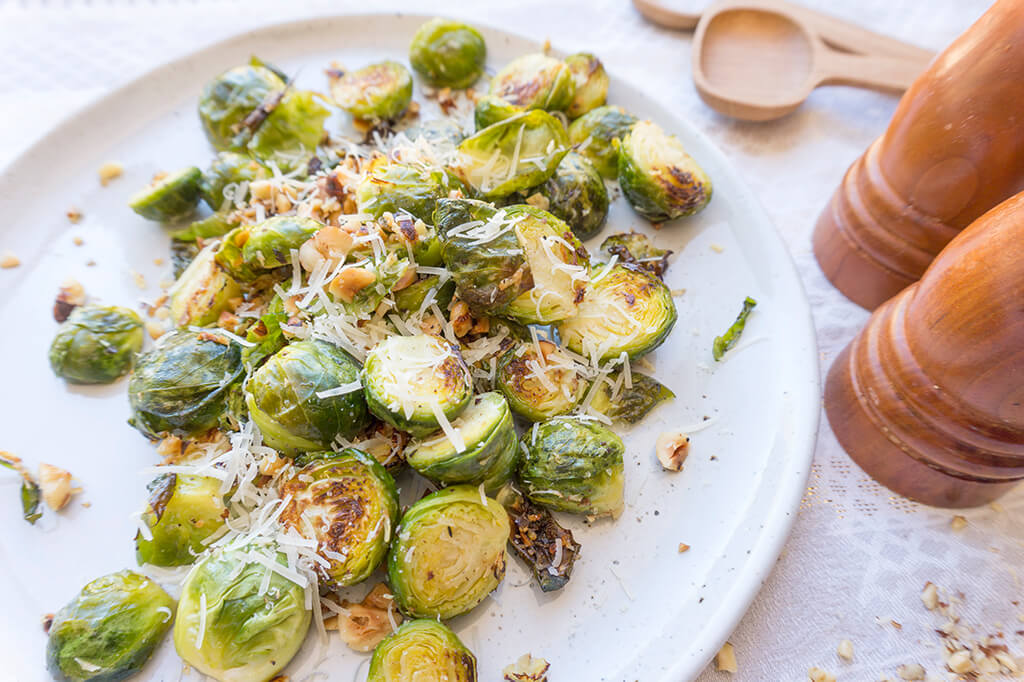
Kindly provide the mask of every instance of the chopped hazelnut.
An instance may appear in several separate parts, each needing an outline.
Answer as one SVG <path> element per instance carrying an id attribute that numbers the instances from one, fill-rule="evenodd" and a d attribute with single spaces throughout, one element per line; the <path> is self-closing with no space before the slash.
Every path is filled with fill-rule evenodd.
<path id="1" fill-rule="evenodd" d="M 852 642 L 848 639 L 844 639 L 839 644 L 837 648 L 837 654 L 843 659 L 849 661 L 853 660 L 854 652 Z"/>
<path id="2" fill-rule="evenodd" d="M 48 613 L 43 616 L 42 620 L 42 624 L 44 632 L 48 634 L 51 628 L 55 615 L 54 613 Z"/>
<path id="3" fill-rule="evenodd" d="M 723 253 L 724 251 L 724 247 L 716 243 L 710 244 L 710 248 L 713 252 L 718 253 Z"/>
<path id="4" fill-rule="evenodd" d="M 335 276 L 328 287 L 331 294 L 348 304 L 353 301 L 357 293 L 376 281 L 376 276 L 373 271 L 363 268 L 352 267 L 344 269 Z"/>
<path id="5" fill-rule="evenodd" d="M 947 665 L 952 672 L 957 673 L 966 673 L 974 670 L 974 663 L 968 650 L 960 650 L 951 654 L 947 661 Z"/>
<path id="6" fill-rule="evenodd" d="M 469 332 L 473 325 L 473 320 L 468 306 L 463 300 L 454 299 L 450 307 L 450 321 L 452 325 L 455 336 L 460 338 L 464 336 Z"/>
<path id="7" fill-rule="evenodd" d="M 656 441 L 656 451 L 658 459 L 666 470 L 675 471 L 680 471 L 688 454 L 690 440 L 688 435 L 682 432 L 663 432 Z"/>
<path id="8" fill-rule="evenodd" d="M 70 208 L 66 213 L 66 217 L 72 224 L 76 224 L 80 222 L 83 216 L 80 210 L 76 208 Z M 74 237 L 73 240 L 76 245 L 81 245 L 82 241 L 80 237 Z"/>
<path id="9" fill-rule="evenodd" d="M 53 511 L 58 511 L 68 503 L 72 494 L 71 479 L 71 474 L 65 470 L 42 462 L 39 466 L 38 482 L 43 500 Z"/>
<path id="10" fill-rule="evenodd" d="M 898 670 L 898 674 L 902 680 L 913 681 L 924 680 L 926 676 L 926 671 L 919 663 L 902 665 Z"/>
<path id="11" fill-rule="evenodd" d="M 53 317 L 58 322 L 65 322 L 75 308 L 82 305 L 86 302 L 86 296 L 84 288 L 80 283 L 73 279 L 68 279 L 61 285 L 54 303 L 53 310 Z"/>
<path id="12" fill-rule="evenodd" d="M 1009 671 L 1014 673 L 1019 671 L 1019 667 L 1017 661 L 1012 656 L 1005 652 L 998 651 L 994 654 L 996 659 L 999 664 Z"/>
<path id="13" fill-rule="evenodd" d="M 960 515 L 955 515 L 952 519 L 950 525 L 953 531 L 958 531 L 963 530 L 968 524 L 967 520 L 964 516 Z"/>
<path id="14" fill-rule="evenodd" d="M 20 259 L 12 252 L 8 250 L 3 252 L 0 256 L 0 268 L 9 269 L 18 267 L 21 263 Z"/>
<path id="15" fill-rule="evenodd" d="M 817 667 L 811 667 L 808 671 L 808 676 L 811 682 L 836 682 L 835 676 Z"/>
<path id="16" fill-rule="evenodd" d="M 683 543 L 679 543 L 678 548 L 678 552 L 681 553 L 685 553 L 691 548 L 689 544 Z"/>
<path id="17" fill-rule="evenodd" d="M 732 644 L 727 642 L 722 647 L 716 655 L 715 659 L 717 670 L 732 673 L 736 673 L 738 669 L 734 648 Z"/>
<path id="18" fill-rule="evenodd" d="M 538 192 L 529 196 L 526 200 L 527 204 L 546 211 L 550 209 L 550 203 L 549 198 Z"/>
<path id="19" fill-rule="evenodd" d="M 516 662 L 505 667 L 502 671 L 503 679 L 508 682 L 546 682 L 550 664 L 544 658 L 534 658 L 529 652 L 520 657 Z"/>
<path id="20" fill-rule="evenodd" d="M 72 238 L 72 243 L 76 246 L 81 246 L 85 243 L 83 238 L 79 236 L 76 236 Z"/>
<path id="21" fill-rule="evenodd" d="M 417 273 L 415 265 L 409 265 L 403 273 L 391 288 L 391 291 L 399 291 L 406 288 L 415 282 L 417 278 Z"/>
<path id="22" fill-rule="evenodd" d="M 930 582 L 927 582 L 921 594 L 921 601 L 928 610 L 935 610 L 938 605 L 938 591 L 937 586 Z"/>
<path id="23" fill-rule="evenodd" d="M 116 162 L 107 162 L 100 166 L 98 170 L 98 174 L 100 183 L 104 187 L 110 184 L 114 180 L 122 175 L 123 171 L 123 164 Z"/>
<path id="24" fill-rule="evenodd" d="M 402 622 L 402 617 L 394 606 L 393 597 L 387 585 L 379 582 L 360 603 L 354 604 L 343 600 L 341 606 L 348 611 L 347 615 L 339 615 L 336 623 L 342 640 L 355 651 L 366 652 L 372 651 L 383 639 L 393 631 L 393 627 Z"/>

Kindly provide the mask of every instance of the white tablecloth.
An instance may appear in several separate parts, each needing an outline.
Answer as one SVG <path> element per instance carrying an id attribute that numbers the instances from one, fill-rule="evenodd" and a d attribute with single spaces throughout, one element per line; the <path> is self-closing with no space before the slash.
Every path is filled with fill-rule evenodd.
<path id="1" fill-rule="evenodd" d="M 822 372 L 868 317 L 866 312 L 845 300 L 822 276 L 811 253 L 810 235 L 817 216 L 847 167 L 884 128 L 896 105 L 896 98 L 840 87 L 817 90 L 796 114 L 769 124 L 742 123 L 718 116 L 700 102 L 690 79 L 690 35 L 658 29 L 644 22 L 626 0 L 502 0 L 491 2 L 300 2 L 161 0 L 10 0 L 0 4 L 0 167 L 12 159 L 52 125 L 84 103 L 157 64 L 243 29 L 295 17 L 391 9 L 465 16 L 551 40 L 566 50 L 586 49 L 597 53 L 612 70 L 657 95 L 710 135 L 732 160 L 759 196 L 795 259 L 815 314 Z M 960 598 L 952 608 L 961 618 L 965 642 L 1000 633 L 1011 654 L 1024 654 L 1024 606 L 1015 604 L 1022 590 L 1015 568 L 1024 561 L 1024 489 L 1006 497 L 1000 505 L 964 512 L 969 525 L 958 532 L 949 527 L 954 513 L 926 508 L 896 497 L 867 478 L 842 452 L 823 417 L 810 481 L 792 535 L 771 577 L 731 638 L 739 664 L 738 680 L 801 680 L 814 665 L 847 680 L 897 679 L 899 666 L 919 662 L 936 680 L 955 677 L 944 668 L 938 629 L 947 619 L 924 608 L 919 594 L 928 580 Z M 808 4 L 929 48 L 941 49 L 985 10 L 984 0 L 803 0 Z M 843 638 L 853 641 L 854 661 L 838 659 L 835 647 Z M 727 678 L 711 667 L 699 679 L 704 682 Z"/>

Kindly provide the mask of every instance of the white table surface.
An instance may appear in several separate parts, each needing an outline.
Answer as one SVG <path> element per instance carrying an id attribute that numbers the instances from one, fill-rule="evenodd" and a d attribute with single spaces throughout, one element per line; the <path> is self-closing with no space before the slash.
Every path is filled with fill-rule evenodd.
<path id="1" fill-rule="evenodd" d="M 886 126 L 897 99 L 847 88 L 820 88 L 796 114 L 769 124 L 740 123 L 718 116 L 700 101 L 690 81 L 690 34 L 660 30 L 644 22 L 626 0 L 527 0 L 403 2 L 298 1 L 81 0 L 0 2 L 0 168 L 52 126 L 88 101 L 157 64 L 244 29 L 291 18 L 378 9 L 457 15 L 552 39 L 561 49 L 595 51 L 610 68 L 675 107 L 705 132 L 730 156 L 762 201 L 795 260 L 814 311 L 822 373 L 868 317 L 866 312 L 845 300 L 822 276 L 811 253 L 810 236 L 816 218 L 847 167 Z M 969 525 L 958 532 L 949 527 L 954 512 L 928 508 L 898 498 L 866 477 L 842 452 L 823 417 L 811 477 L 792 535 L 764 588 L 731 638 L 739 663 L 736 680 L 803 680 L 815 665 L 845 680 L 897 679 L 901 664 L 920 663 L 933 679 L 955 679 L 943 666 L 942 641 L 935 631 L 947 619 L 924 608 L 919 595 L 927 580 L 962 598 L 952 609 L 961 617 L 967 643 L 1000 632 L 1011 654 L 1024 655 L 1024 604 L 1015 605 L 1023 590 L 1015 568 L 1024 562 L 1024 490 L 1019 489 L 994 506 L 963 512 Z M 929 48 L 940 50 L 980 15 L 989 3 L 977 0 L 803 0 L 807 4 Z M 851 639 L 855 654 L 852 663 L 837 658 L 836 647 L 842 639 Z M 700 682 L 729 679 L 710 665 Z"/>

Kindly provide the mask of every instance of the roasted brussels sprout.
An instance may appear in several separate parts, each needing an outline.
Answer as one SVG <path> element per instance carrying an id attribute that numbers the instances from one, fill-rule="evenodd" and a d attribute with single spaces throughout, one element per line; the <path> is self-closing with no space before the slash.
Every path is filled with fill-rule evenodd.
<path id="1" fill-rule="evenodd" d="M 238 227 L 224 237 L 215 255 L 216 262 L 232 276 L 240 281 L 251 281 L 263 272 L 291 264 L 291 250 L 297 250 L 324 226 L 314 219 L 294 216 L 274 216 L 252 226 Z"/>
<path id="2" fill-rule="evenodd" d="M 179 220 L 189 216 L 193 213 L 200 199 L 200 183 L 203 175 L 198 168 L 193 166 L 170 173 L 157 176 L 149 185 L 135 194 L 129 201 L 129 207 L 139 215 L 150 220 L 168 222 Z"/>
<path id="3" fill-rule="evenodd" d="M 574 539 L 572 532 L 560 526 L 548 510 L 532 503 L 511 485 L 503 487 L 497 498 L 505 508 L 511 523 L 510 543 L 518 556 L 529 566 L 542 591 L 548 592 L 560 589 L 570 580 L 573 565 L 582 547 Z"/>
<path id="4" fill-rule="evenodd" d="M 627 264 L 613 266 L 606 274 L 607 266 L 595 266 L 595 274 L 576 316 L 559 325 L 559 334 L 564 344 L 572 351 L 604 361 L 619 357 L 624 351 L 632 360 L 652 351 L 663 342 L 676 322 L 677 313 L 671 292 L 666 285 L 645 270 Z"/>
<path id="5" fill-rule="evenodd" d="M 550 177 L 569 149 L 568 135 L 559 121 L 545 111 L 529 111 L 491 125 L 461 142 L 452 170 L 485 199 L 492 200 L 538 185 Z"/>
<path id="6" fill-rule="evenodd" d="M 544 198 L 549 212 L 566 222 L 579 239 L 585 240 L 597 234 L 603 226 L 608 213 L 609 197 L 602 176 L 587 158 L 577 152 L 570 152 L 562 160 L 552 177 L 536 189 Z"/>
<path id="7" fill-rule="evenodd" d="M 366 400 L 358 387 L 359 365 L 346 352 L 326 341 L 312 340 L 291 343 L 270 357 L 251 377 L 246 386 L 246 404 L 252 419 L 260 429 L 267 445 L 287 453 L 328 449 L 337 437 L 351 438 L 369 424 Z M 354 390 L 321 398 L 319 394 L 342 388 L 354 385 Z"/>
<path id="8" fill-rule="evenodd" d="M 242 151 L 251 136 L 251 131 L 242 123 L 269 98 L 285 89 L 285 82 L 271 70 L 262 66 L 244 65 L 228 70 L 206 85 L 199 99 L 199 115 L 208 139 L 216 149 Z"/>
<path id="9" fill-rule="evenodd" d="M 540 351 L 532 344 L 523 343 L 507 350 L 498 361 L 495 382 L 496 386 L 506 398 L 512 411 L 523 418 L 536 422 L 572 411 L 582 398 L 587 388 L 587 384 L 575 369 L 573 362 L 552 343 L 542 339 L 539 343 Z"/>
<path id="10" fill-rule="evenodd" d="M 447 309 L 455 293 L 455 282 L 451 279 L 446 279 L 443 284 L 439 275 L 430 275 L 394 293 L 394 298 L 397 310 L 401 312 L 416 312 L 424 308 L 424 303 L 429 295 L 431 301 L 436 303 L 442 310 Z"/>
<path id="11" fill-rule="evenodd" d="M 447 626 L 432 619 L 418 619 L 406 623 L 380 643 L 374 651 L 370 664 L 367 682 L 428 682 L 432 681 L 455 682 L 477 682 L 476 658 Z"/>
<path id="12" fill-rule="evenodd" d="M 617 106 L 601 106 L 586 113 L 571 123 L 568 132 L 571 143 L 577 150 L 591 161 L 604 178 L 613 179 L 618 176 L 618 151 L 613 144 L 613 140 L 624 138 L 638 119 Z"/>
<path id="13" fill-rule="evenodd" d="M 441 337 L 429 335 L 412 336 L 392 336 L 380 342 L 367 355 L 362 374 L 367 403 L 371 412 L 382 420 L 417 437 L 429 435 L 441 427 L 442 421 L 448 422 L 458 416 L 469 403 L 473 393 L 472 377 L 457 348 Z"/>
<path id="14" fill-rule="evenodd" d="M 392 120 L 399 116 L 408 106 L 412 97 L 412 78 L 405 66 L 393 61 L 378 62 L 357 70 L 345 73 L 331 81 L 331 94 L 338 106 L 352 114 L 355 118 L 367 120 Z"/>
<path id="15" fill-rule="evenodd" d="M 147 577 L 125 570 L 96 579 L 86 585 L 76 597 L 59 611 L 53 619 L 46 648 L 47 669 L 56 680 L 71 682 L 123 680 L 139 672 L 169 630 L 174 602 L 162 588 Z"/>
<path id="16" fill-rule="evenodd" d="M 280 497 L 291 499 L 279 518 L 282 525 L 317 543 L 317 552 L 328 564 L 317 564 L 316 569 L 321 578 L 321 586 L 333 589 L 358 583 L 367 578 L 383 560 L 399 516 L 398 495 L 393 478 L 373 457 L 357 449 L 347 449 L 340 452 L 326 452 L 299 456 L 295 462 L 300 467 L 292 477 L 279 484 Z"/>
<path id="17" fill-rule="evenodd" d="M 198 239 L 210 239 L 223 236 L 238 226 L 241 220 L 226 209 L 212 214 L 206 217 L 192 222 L 186 227 L 172 231 L 169 235 L 172 239 L 172 249 L 180 242 L 187 242 L 193 247 Z M 182 266 L 180 271 L 176 271 L 176 277 L 186 268 Z M 185 267 L 191 261 L 191 257 L 184 265 Z"/>
<path id="18" fill-rule="evenodd" d="M 638 422 L 659 404 L 676 396 L 672 391 L 652 377 L 632 371 L 630 386 L 626 386 L 622 380 L 619 390 L 613 395 L 610 386 L 621 381 L 617 374 L 607 379 L 612 383 L 603 382 L 601 387 L 597 388 L 589 405 L 592 409 L 603 414 L 613 420 L 634 424 Z"/>
<path id="19" fill-rule="evenodd" d="M 591 53 L 576 53 L 566 58 L 565 62 L 571 73 L 575 86 L 573 98 L 566 111 L 567 115 L 574 119 L 596 108 L 605 104 L 609 83 L 609 78 L 600 60 Z"/>
<path id="20" fill-rule="evenodd" d="M 442 170 L 390 161 L 382 156 L 369 163 L 365 175 L 356 188 L 356 198 L 359 212 L 379 219 L 386 211 L 393 214 L 405 212 L 416 218 L 426 222 L 430 221 L 438 199 L 447 197 L 452 189 L 464 190 L 464 185 L 458 180 Z"/>
<path id="21" fill-rule="evenodd" d="M 130 423 L 147 437 L 158 438 L 168 432 L 186 435 L 198 434 L 214 426 L 224 410 L 230 387 L 243 375 L 240 346 L 214 333 L 182 331 L 163 335 L 154 349 L 142 355 L 128 384 L 129 402 L 133 413 Z"/>
<path id="22" fill-rule="evenodd" d="M 511 61 L 495 75 L 491 82 L 489 93 L 510 103 L 528 109 L 542 109 L 550 111 L 563 111 L 572 103 L 575 92 L 575 84 L 572 72 L 564 62 L 540 53 L 523 55 Z"/>
<path id="23" fill-rule="evenodd" d="M 464 89 L 474 84 L 483 73 L 487 53 L 484 39 L 476 29 L 461 22 L 439 18 L 434 18 L 419 27 L 410 45 L 409 58 L 413 70 L 431 86 Z"/>
<path id="24" fill-rule="evenodd" d="M 479 131 L 493 124 L 523 113 L 527 109 L 515 105 L 493 95 L 480 95 L 476 101 L 474 109 L 474 118 L 475 130 Z"/>
<path id="25" fill-rule="evenodd" d="M 168 292 L 170 318 L 178 327 L 186 327 L 191 325 L 204 326 L 215 323 L 222 312 L 230 309 L 234 298 L 242 296 L 241 286 L 214 261 L 217 246 L 212 244 L 202 250 L 179 277 Z"/>
<path id="26" fill-rule="evenodd" d="M 661 279 L 668 266 L 668 258 L 674 252 L 655 247 L 646 235 L 634 232 L 611 235 L 602 242 L 601 249 L 608 257 L 617 256 L 618 262 L 634 265 L 647 271 Z"/>
<path id="27" fill-rule="evenodd" d="M 594 421 L 562 416 L 554 418 L 538 425 L 529 438 L 525 439 L 526 452 L 520 465 L 519 476 L 526 497 L 532 501 L 557 511 L 591 515 L 611 515 L 617 517 L 623 509 L 624 471 L 623 457 L 625 445 L 616 434 Z"/>
<path id="28" fill-rule="evenodd" d="M 189 665 L 220 682 L 267 682 L 285 667 L 301 646 L 311 622 L 311 612 L 304 607 L 304 589 L 278 573 L 269 571 L 265 565 L 247 558 L 243 552 L 227 549 L 219 549 L 201 559 L 185 578 L 175 620 L 173 638 L 178 655 Z M 286 562 L 284 556 L 279 554 L 276 559 L 283 566 Z M 269 585 L 260 589 L 265 580 Z"/>
<path id="29" fill-rule="evenodd" d="M 626 198 L 637 212 L 652 221 L 660 222 L 694 214 L 703 209 L 711 199 L 712 187 L 710 178 L 684 148 L 676 137 L 665 133 L 660 127 L 649 121 L 640 121 L 634 125 L 629 133 L 618 142 L 612 142 L 618 149 L 618 179 Z"/>
<path id="30" fill-rule="evenodd" d="M 137 563 L 159 566 L 180 566 L 192 564 L 206 547 L 203 541 L 222 527 L 227 511 L 219 479 L 195 475 L 182 475 L 172 473 L 159 475 L 147 486 L 150 496 L 141 519 L 149 531 L 144 535 L 140 530 L 135 537 Z"/>
<path id="31" fill-rule="evenodd" d="M 54 373 L 71 383 L 86 384 L 104 384 L 112 382 L 130 371 L 143 344 L 144 331 L 142 321 L 137 313 L 127 308 L 112 306 L 84 305 L 74 308 L 67 320 L 61 324 L 49 350 L 49 362 Z"/>
<path id="32" fill-rule="evenodd" d="M 508 403 L 499 393 L 489 392 L 475 396 L 467 407 L 451 424 L 461 442 L 458 448 L 444 431 L 438 432 L 425 439 L 413 442 L 406 450 L 406 458 L 409 465 L 425 477 L 443 484 L 463 483 L 476 485 L 483 484 L 487 494 L 494 494 L 512 477 L 518 457 L 518 441 Z"/>
<path id="33" fill-rule="evenodd" d="M 228 151 L 219 153 L 208 169 L 202 173 L 200 184 L 200 190 L 202 198 L 212 211 L 217 211 L 223 208 L 226 202 L 230 203 L 229 199 L 225 194 L 225 189 L 230 185 L 238 185 L 269 177 L 271 172 L 262 164 L 246 155 Z"/>
<path id="34" fill-rule="evenodd" d="M 480 487 L 457 485 L 433 493 L 412 505 L 402 517 L 388 556 L 389 582 L 400 610 L 411 617 L 448 619 L 471 610 L 498 586 L 504 575 L 506 564 L 506 547 L 510 532 L 508 517 L 503 507 L 493 499 L 484 496 Z"/>
<path id="35" fill-rule="evenodd" d="M 324 123 L 331 112 L 319 102 L 315 92 L 304 90 L 292 90 L 287 92 L 271 110 L 264 121 L 258 125 L 247 145 L 249 153 L 262 160 L 275 162 L 282 170 L 291 171 L 306 165 L 324 136 Z"/>

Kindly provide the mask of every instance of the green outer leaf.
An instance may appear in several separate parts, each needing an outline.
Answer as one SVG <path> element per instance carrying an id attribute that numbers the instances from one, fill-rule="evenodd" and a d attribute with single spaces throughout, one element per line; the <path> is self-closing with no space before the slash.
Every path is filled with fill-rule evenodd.
<path id="1" fill-rule="evenodd" d="M 742 309 L 736 319 L 726 332 L 721 336 L 715 337 L 713 344 L 713 356 L 716 361 L 720 361 L 724 355 L 729 349 L 733 348 L 740 338 L 744 329 L 747 319 L 750 313 L 757 304 L 755 300 L 748 296 L 744 300 Z"/>
<path id="2" fill-rule="evenodd" d="M 225 71 L 205 86 L 198 102 L 198 112 L 208 140 L 218 150 L 244 151 L 246 145 L 252 132 L 241 125 L 248 115 L 260 106 L 268 96 L 285 88 L 285 81 L 269 69 L 259 66 L 242 65 Z"/>
<path id="3" fill-rule="evenodd" d="M 304 167 L 324 136 L 324 123 L 330 114 L 329 110 L 319 102 L 317 93 L 306 90 L 289 90 L 261 124 L 247 144 L 247 149 L 252 156 L 265 161 L 273 161 L 285 172 Z"/>
<path id="4" fill-rule="evenodd" d="M 39 486 L 34 482 L 23 478 L 22 484 L 20 490 L 20 495 L 24 519 L 33 525 L 43 515 L 40 510 L 41 492 Z"/>
<path id="5" fill-rule="evenodd" d="M 483 73 L 487 53 L 486 44 L 482 36 L 475 28 L 460 22 L 438 18 L 434 18 L 420 26 L 410 43 L 409 60 L 414 71 L 429 84 L 435 87 L 448 87 L 456 89 L 464 89 L 474 84 Z"/>
<path id="6" fill-rule="evenodd" d="M 223 193 L 228 184 L 236 184 L 270 177 L 270 171 L 258 161 L 244 154 L 229 151 L 219 153 L 207 169 L 203 172 L 200 187 L 202 198 L 212 211 L 219 211 L 224 207 L 227 200 Z"/>
<path id="7" fill-rule="evenodd" d="M 634 265 L 649 272 L 662 280 L 663 275 L 668 266 L 668 259 L 672 251 L 655 247 L 649 237 L 641 233 L 630 232 L 610 235 L 602 243 L 600 249 L 610 258 L 613 254 L 619 258 L 617 262 Z"/>
<path id="8" fill-rule="evenodd" d="M 613 144 L 613 140 L 623 138 L 638 119 L 618 106 L 601 106 L 588 112 L 570 124 L 568 132 L 572 145 L 592 162 L 602 176 L 607 179 L 616 179 L 618 171 L 618 151 Z"/>
<path id="9" fill-rule="evenodd" d="M 437 289 L 434 299 L 441 310 L 447 309 L 455 293 L 455 283 L 453 279 L 449 279 L 440 285 L 440 275 L 429 275 L 409 286 L 393 293 L 397 311 L 406 313 L 417 312 L 431 289 Z"/>
<path id="10" fill-rule="evenodd" d="M 562 160 L 552 177 L 536 189 L 549 201 L 548 211 L 568 224 L 578 239 L 583 240 L 591 238 L 601 230 L 607 217 L 610 200 L 602 177 L 592 163 L 584 156 L 576 152 L 569 152 Z"/>
<path id="11" fill-rule="evenodd" d="M 474 107 L 474 119 L 475 131 L 479 132 L 489 126 L 527 111 L 523 107 L 519 107 L 493 95 L 480 95 L 477 100 Z"/>
<path id="12" fill-rule="evenodd" d="M 619 372 L 609 376 L 595 395 L 591 402 L 591 408 L 616 421 L 623 421 L 630 424 L 638 423 L 651 411 L 661 403 L 674 398 L 676 394 L 652 377 L 631 370 L 631 388 L 622 387 L 616 399 L 611 401 L 608 381 L 613 383 L 618 380 Z"/>

